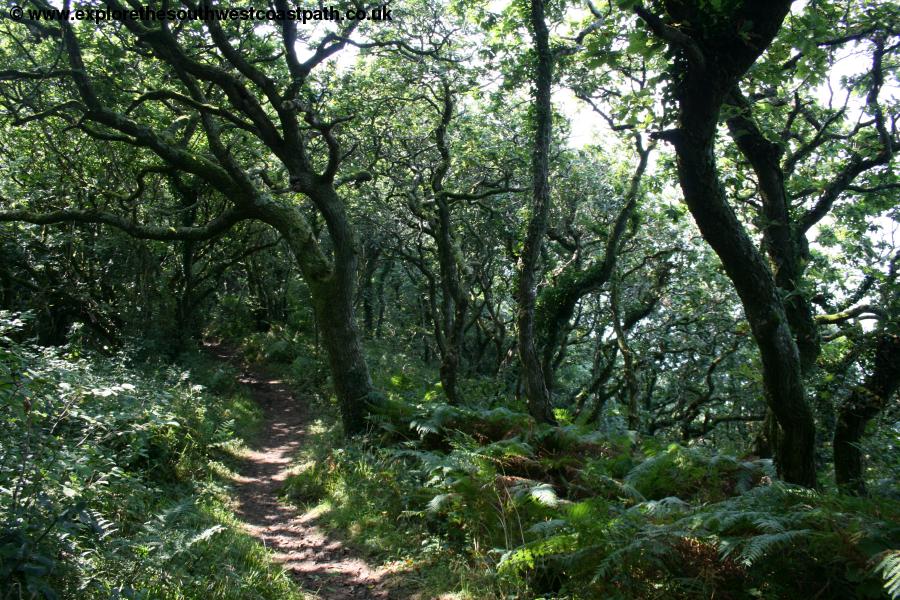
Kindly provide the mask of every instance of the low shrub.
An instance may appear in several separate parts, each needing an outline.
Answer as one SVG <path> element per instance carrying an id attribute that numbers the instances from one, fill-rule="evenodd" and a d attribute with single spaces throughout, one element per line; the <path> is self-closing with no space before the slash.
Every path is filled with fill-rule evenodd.
<path id="1" fill-rule="evenodd" d="M 818 597 L 823 599 L 884 598 L 897 564 L 891 553 L 900 538 L 898 503 L 885 498 L 858 500 L 777 483 L 770 460 L 741 459 L 692 446 L 644 444 L 645 456 L 628 435 L 572 425 L 557 427 L 536 426 L 525 413 L 487 407 L 451 407 L 432 400 L 418 404 L 394 399 L 377 419 L 373 437 L 386 446 L 357 443 L 330 451 L 342 442 L 336 437 L 322 440 L 311 467 L 296 478 L 297 495 L 319 501 L 326 521 L 371 547 L 418 564 L 427 588 L 433 595 L 452 590 L 466 598 L 558 598 L 665 599 Z M 478 577 L 478 591 L 463 584 L 467 577 Z M 392 532 L 381 535 L 386 522 Z"/>
<path id="2" fill-rule="evenodd" d="M 0 314 L 0 598 L 272 598 L 300 598 L 287 576 L 271 566 L 264 549 L 242 532 L 226 507 L 227 495 L 212 474 L 211 460 L 228 458 L 227 449 L 235 445 L 237 426 L 247 427 L 255 416 L 245 397 L 208 395 L 191 374 L 171 367 L 134 365 L 125 354 L 108 357 L 91 355 L 74 348 L 49 349 L 16 342 L 13 335 L 23 323 L 7 313 Z M 223 387 L 224 376 L 208 368 L 212 381 Z"/>
<path id="3" fill-rule="evenodd" d="M 645 498 L 657 500 L 671 496 L 685 500 L 716 501 L 745 492 L 762 482 L 769 482 L 775 475 L 771 461 L 766 459 L 740 460 L 730 456 L 718 454 L 711 455 L 699 449 L 672 444 L 664 451 L 649 457 L 625 476 L 625 482 L 641 493 Z"/>

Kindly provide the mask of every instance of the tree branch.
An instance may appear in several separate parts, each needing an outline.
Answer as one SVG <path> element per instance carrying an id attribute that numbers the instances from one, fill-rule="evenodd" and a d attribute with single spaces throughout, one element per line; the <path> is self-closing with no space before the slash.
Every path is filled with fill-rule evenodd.
<path id="1" fill-rule="evenodd" d="M 134 238 L 164 241 L 176 241 L 180 240 L 197 241 L 207 240 L 221 235 L 240 221 L 250 218 L 245 212 L 236 209 L 228 210 L 205 225 L 189 227 L 170 227 L 142 225 L 110 212 L 95 210 L 64 209 L 45 213 L 37 213 L 24 210 L 8 210 L 0 211 L 0 222 L 25 222 L 38 225 L 50 225 L 64 223 L 92 224 L 105 224 L 121 230 Z"/>
<path id="2" fill-rule="evenodd" d="M 837 313 L 825 315 L 816 315 L 815 320 L 817 324 L 824 325 L 841 323 L 854 318 L 883 319 L 887 318 L 886 313 L 878 306 L 865 304 Z"/>
<path id="3" fill-rule="evenodd" d="M 666 41 L 671 45 L 684 49 L 688 56 L 697 67 L 701 69 L 705 69 L 706 60 L 700 48 L 697 44 L 691 37 L 679 30 L 664 23 L 660 17 L 650 12 L 639 3 L 633 9 L 636 15 L 642 19 L 648 26 L 652 32 L 662 39 Z"/>

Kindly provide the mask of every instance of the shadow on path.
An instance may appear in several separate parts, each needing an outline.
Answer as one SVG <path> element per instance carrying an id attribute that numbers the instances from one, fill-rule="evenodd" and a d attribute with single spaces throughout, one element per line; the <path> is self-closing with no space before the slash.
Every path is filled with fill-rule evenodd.
<path id="1" fill-rule="evenodd" d="M 315 525 L 316 513 L 301 514 L 296 508 L 279 501 L 278 495 L 290 470 L 292 459 L 303 443 L 308 420 L 307 405 L 297 401 L 282 381 L 269 378 L 262 372 L 248 372 L 244 369 L 239 380 L 250 392 L 252 398 L 263 412 L 264 421 L 258 438 L 243 455 L 239 476 L 235 478 L 237 513 L 249 532 L 273 552 L 275 560 L 291 574 L 303 590 L 325 600 L 350 599 L 370 600 L 400 598 L 404 596 L 392 594 L 385 581 L 387 574 L 384 569 L 375 568 L 355 556 L 337 540 L 331 538 Z M 218 359 L 241 368 L 238 360 L 223 346 L 210 345 L 206 348 Z"/>

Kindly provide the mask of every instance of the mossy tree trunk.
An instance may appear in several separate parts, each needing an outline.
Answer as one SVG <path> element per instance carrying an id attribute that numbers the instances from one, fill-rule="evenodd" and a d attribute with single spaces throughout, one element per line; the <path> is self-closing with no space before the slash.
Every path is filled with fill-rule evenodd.
<path id="1" fill-rule="evenodd" d="M 678 174 L 685 201 L 702 235 L 719 257 L 740 298 L 761 357 L 765 398 L 777 421 L 779 432 L 775 455 L 778 472 L 788 482 L 810 487 L 817 485 L 815 462 L 815 425 L 803 385 L 800 355 L 776 281 L 765 259 L 755 246 L 730 205 L 719 177 L 714 153 L 717 127 L 721 108 L 728 94 L 773 40 L 790 8 L 790 1 L 759 3 L 744 0 L 724 14 L 711 14 L 695 3 L 671 7 L 673 12 L 661 17 L 639 6 L 634 9 L 655 35 L 667 42 L 677 58 L 670 67 L 671 86 L 678 108 L 678 127 L 658 135 L 675 145 Z"/>
<path id="2" fill-rule="evenodd" d="M 895 393 L 900 385 L 900 336 L 888 334 L 881 334 L 877 343 L 871 373 L 862 385 L 857 386 L 839 407 L 833 442 L 834 461 L 836 482 L 841 489 L 853 494 L 865 494 L 865 487 L 862 452 L 859 446 L 867 425 L 886 407 L 888 399 Z"/>
<path id="3" fill-rule="evenodd" d="M 532 199 L 531 216 L 519 261 L 518 278 L 518 310 L 517 315 L 519 356 L 521 364 L 521 373 L 529 413 L 539 422 L 556 424 L 552 409 L 551 396 L 544 377 L 542 365 L 536 345 L 535 332 L 535 311 L 538 276 L 538 262 L 548 222 L 551 203 L 549 175 L 549 156 L 551 143 L 552 119 L 551 90 L 554 66 L 554 56 L 549 43 L 549 32 L 545 18 L 545 8 L 543 0 L 531 0 L 530 20 L 536 57 L 535 69 L 534 142 L 532 157 Z"/>
<path id="4" fill-rule="evenodd" d="M 313 177 L 299 176 L 294 179 L 296 188 L 311 198 L 324 214 L 333 249 L 331 258 L 325 256 L 309 225 L 296 207 L 272 201 L 258 203 L 256 208 L 261 218 L 281 233 L 291 250 L 308 285 L 317 324 L 322 334 L 321 339 L 327 353 L 334 389 L 340 406 L 345 435 L 350 436 L 365 432 L 367 425 L 368 404 L 378 400 L 363 352 L 361 334 L 355 319 L 354 305 L 358 259 L 357 243 L 342 203 L 332 183 Z"/>

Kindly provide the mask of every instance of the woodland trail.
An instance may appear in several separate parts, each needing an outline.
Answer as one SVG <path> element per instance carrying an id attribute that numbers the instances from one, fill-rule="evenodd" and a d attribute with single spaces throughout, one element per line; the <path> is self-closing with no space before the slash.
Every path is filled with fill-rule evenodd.
<path id="1" fill-rule="evenodd" d="M 267 376 L 263 372 L 242 367 L 237 359 L 220 345 L 207 347 L 215 357 L 242 369 L 239 381 L 246 387 L 265 416 L 258 437 L 242 455 L 240 474 L 235 478 L 236 512 L 250 533 L 272 551 L 274 560 L 283 566 L 305 592 L 323 600 L 353 599 L 362 600 L 398 599 L 404 597 L 399 591 L 392 592 L 386 581 L 387 572 L 368 564 L 339 542 L 316 526 L 316 513 L 302 514 L 298 509 L 279 500 L 279 492 L 290 471 L 293 457 L 303 445 L 309 420 L 308 408 L 305 403 L 296 401 L 284 382 Z"/>

